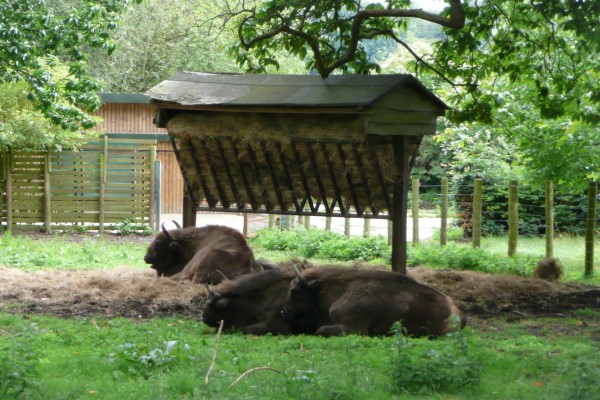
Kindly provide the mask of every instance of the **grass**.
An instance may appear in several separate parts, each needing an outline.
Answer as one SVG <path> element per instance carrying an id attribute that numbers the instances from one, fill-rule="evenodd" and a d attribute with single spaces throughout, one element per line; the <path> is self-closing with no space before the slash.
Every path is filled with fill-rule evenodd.
<path id="1" fill-rule="evenodd" d="M 43 240 L 37 240 L 24 236 L 12 236 L 9 231 L 0 237 L 0 265 L 17 268 L 26 271 L 31 271 L 49 268 L 70 269 L 107 269 L 125 266 L 134 267 L 148 267 L 142 261 L 148 245 L 124 242 L 119 243 L 93 238 L 86 238 L 80 243 L 69 242 L 64 236 L 56 235 Z"/>
<path id="2" fill-rule="evenodd" d="M 434 340 L 393 337 L 373 338 L 352 336 L 328 339 L 305 336 L 277 337 L 252 337 L 229 333 L 220 337 L 195 320 L 159 319 L 137 321 L 122 319 L 82 318 L 60 319 L 49 317 L 0 314 L 0 398 L 59 399 L 95 398 L 100 399 L 388 399 L 477 399 L 484 398 L 507 399 L 599 399 L 600 395 L 594 388 L 600 376 L 597 342 L 585 335 L 543 336 L 544 329 L 584 330 L 575 319 L 525 321 L 509 325 L 496 321 L 497 329 L 478 330 L 468 329 L 461 336 Z M 469 367 L 471 379 L 465 385 L 459 372 Z M 432 386 L 433 377 L 445 384 Z M 591 311 L 597 322 L 600 315 Z"/>

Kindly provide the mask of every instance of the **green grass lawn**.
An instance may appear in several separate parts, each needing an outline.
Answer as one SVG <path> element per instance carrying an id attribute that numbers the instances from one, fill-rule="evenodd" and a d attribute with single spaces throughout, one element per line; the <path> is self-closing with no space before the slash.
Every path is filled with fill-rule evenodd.
<path id="1" fill-rule="evenodd" d="M 358 337 L 322 338 L 306 336 L 255 337 L 232 334 L 217 335 L 198 321 L 173 319 L 138 320 L 89 318 L 60 319 L 49 317 L 0 314 L 0 398 L 7 399 L 230 399 L 485 399 L 598 399 L 597 383 L 600 378 L 598 327 L 583 327 L 579 319 L 539 320 L 510 324 L 500 321 L 487 321 L 487 329 L 469 328 L 462 335 L 434 340 L 393 337 L 379 338 Z M 588 312 L 584 318 L 600 321 L 600 314 Z M 558 326 L 566 335 L 553 335 Z"/>

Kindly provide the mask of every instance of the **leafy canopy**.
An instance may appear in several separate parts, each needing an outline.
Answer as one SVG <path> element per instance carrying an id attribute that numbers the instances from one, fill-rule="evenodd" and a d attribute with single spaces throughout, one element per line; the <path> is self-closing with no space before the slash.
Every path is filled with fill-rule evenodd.
<path id="1" fill-rule="evenodd" d="M 505 76 L 512 85 L 525 86 L 529 89 L 527 101 L 531 102 L 542 117 L 559 117 L 565 115 L 591 123 L 599 122 L 600 81 L 597 76 L 600 69 L 600 31 L 597 26 L 600 15 L 600 2 L 583 0 L 526 1 L 518 0 L 444 0 L 448 7 L 438 14 L 414 8 L 409 0 L 393 0 L 379 3 L 357 0 L 306 0 L 294 1 L 268 0 L 260 2 L 245 2 L 232 14 L 238 16 L 238 40 L 232 49 L 238 63 L 252 72 L 280 62 L 276 50 L 281 49 L 305 61 L 308 69 L 316 71 L 324 78 L 335 71 L 357 73 L 378 72 L 381 66 L 368 55 L 365 44 L 371 40 L 384 37 L 393 40 L 412 54 L 418 71 L 426 70 L 434 72 L 453 88 L 455 102 L 461 106 L 450 116 L 456 121 L 475 120 L 490 122 L 496 110 L 502 107 L 503 99 L 495 94 L 494 80 Z M 446 36 L 435 44 L 433 55 L 419 54 L 400 36 L 409 19 L 419 19 L 444 27 Z"/>
<path id="2" fill-rule="evenodd" d="M 88 75 L 85 68 L 86 48 L 101 48 L 110 53 L 115 49 L 115 44 L 110 38 L 110 32 L 116 28 L 120 14 L 126 10 L 132 0 L 109 0 L 81 1 L 75 6 L 63 10 L 51 8 L 44 0 L 3 0 L 0 4 L 0 79 L 7 83 L 25 81 L 29 88 L 28 98 L 49 120 L 65 129 L 75 130 L 80 127 L 87 128 L 94 126 L 96 122 L 87 114 L 96 110 L 100 104 L 96 94 L 100 89 L 100 84 Z M 62 63 L 67 66 L 67 73 L 64 77 L 53 74 L 53 69 Z"/>

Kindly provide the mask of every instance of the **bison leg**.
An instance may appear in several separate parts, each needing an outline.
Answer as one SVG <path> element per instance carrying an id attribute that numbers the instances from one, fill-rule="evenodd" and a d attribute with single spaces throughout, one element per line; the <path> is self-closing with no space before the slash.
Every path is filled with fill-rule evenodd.
<path id="1" fill-rule="evenodd" d="M 328 337 L 335 336 L 341 336 L 347 334 L 351 334 L 368 335 L 368 329 L 363 328 L 354 326 L 354 327 L 343 324 L 335 324 L 333 325 L 324 325 L 320 327 L 315 331 L 315 335 L 320 336 Z"/>
<path id="2" fill-rule="evenodd" d="M 282 334 L 283 335 L 290 334 L 291 330 L 289 324 L 282 321 L 267 321 L 253 324 L 248 326 L 244 328 L 243 332 L 246 334 L 257 335 L 264 335 L 269 334 L 278 335 Z"/>

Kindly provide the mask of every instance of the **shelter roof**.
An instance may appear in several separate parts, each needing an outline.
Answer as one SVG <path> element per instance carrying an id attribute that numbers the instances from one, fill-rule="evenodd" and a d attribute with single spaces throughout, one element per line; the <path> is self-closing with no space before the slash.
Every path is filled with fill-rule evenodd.
<path id="1" fill-rule="evenodd" d="M 173 103 L 192 109 L 196 106 L 265 107 L 359 107 L 370 106 L 387 94 L 403 86 L 411 86 L 421 93 L 439 108 L 439 116 L 449 107 L 411 75 L 405 74 L 379 75 L 335 75 L 324 79 L 316 75 L 244 74 L 221 74 L 190 72 L 181 72 L 146 91 L 152 102 L 159 107 L 169 108 L 169 104 L 160 103 Z"/>

